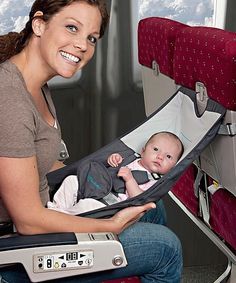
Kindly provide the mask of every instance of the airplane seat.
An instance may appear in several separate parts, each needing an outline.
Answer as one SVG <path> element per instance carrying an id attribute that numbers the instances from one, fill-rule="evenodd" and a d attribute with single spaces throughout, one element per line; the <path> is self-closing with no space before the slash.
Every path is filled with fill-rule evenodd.
<path id="1" fill-rule="evenodd" d="M 160 107 L 172 94 L 176 92 L 177 87 L 173 79 L 173 60 L 176 32 L 187 25 L 163 18 L 152 17 L 150 18 L 143 19 L 139 22 L 138 29 L 138 58 L 141 66 L 143 87 L 145 99 L 145 110 L 148 117 L 152 112 Z"/>
<path id="2" fill-rule="evenodd" d="M 220 232 L 224 226 L 224 239 L 227 243 L 231 237 L 236 238 L 236 230 L 234 229 L 236 222 L 236 184 L 235 182 L 236 178 L 235 139 L 235 133 L 228 133 L 227 128 L 233 126 L 236 113 L 236 95 L 236 85 L 235 81 L 236 75 L 236 64 L 235 60 L 236 52 L 236 34 L 234 33 L 215 28 L 203 27 L 187 27 L 179 32 L 177 36 L 173 63 L 174 77 L 176 84 L 185 86 L 192 89 L 196 89 L 196 84 L 200 84 L 199 95 L 207 101 L 207 96 L 215 100 L 225 107 L 227 111 L 224 121 L 215 140 L 205 149 L 196 162 L 198 170 L 203 172 L 210 176 L 207 181 L 207 186 L 210 187 L 209 200 L 206 200 L 205 192 L 190 189 L 191 187 L 186 184 L 181 190 L 186 196 L 186 191 L 194 198 L 200 201 L 200 209 L 196 212 L 206 219 L 210 217 L 209 224 L 214 223 L 215 231 Z M 232 221 L 227 223 L 228 227 L 225 226 L 226 222 L 222 219 L 222 223 L 218 222 L 219 218 L 219 214 L 215 214 L 217 204 L 215 200 L 221 203 L 221 207 L 231 206 L 225 210 L 225 218 L 229 212 L 233 214 Z M 232 248 L 236 250 L 236 241 L 230 241 Z M 202 172 L 197 172 L 198 177 Z M 210 216 L 208 210 L 212 210 Z M 222 191 L 219 196 L 220 187 Z M 196 210 L 196 202 L 194 208 Z M 210 201 L 210 206 L 207 205 Z M 222 238 L 222 233 L 219 234 Z"/>
<path id="3" fill-rule="evenodd" d="M 226 115 L 217 135 L 213 142 L 203 151 L 194 163 L 182 175 L 169 194 L 172 198 L 194 222 L 220 249 L 227 257 L 229 261 L 229 267 L 224 274 L 225 278 L 231 274 L 235 273 L 236 263 L 236 179 L 236 157 L 235 144 L 236 140 L 235 119 L 236 111 L 236 33 L 215 28 L 180 25 L 176 21 L 154 17 L 141 20 L 142 24 L 150 28 L 145 30 L 142 40 L 151 41 L 156 33 L 160 39 L 171 39 L 169 35 L 174 29 L 175 40 L 160 40 L 161 47 L 155 48 L 150 44 L 139 43 L 139 48 L 144 50 L 139 50 L 139 62 L 149 68 L 149 73 L 143 77 L 145 106 L 148 115 L 153 111 L 155 106 L 159 106 L 172 95 L 180 85 L 196 91 L 198 101 L 197 106 L 200 116 L 204 112 L 208 97 L 218 102 L 227 109 Z M 163 87 L 163 95 L 159 96 L 162 91 L 162 85 L 153 83 L 155 79 L 151 71 L 151 57 L 155 59 L 161 70 L 163 62 L 163 50 L 172 50 L 173 60 L 167 61 L 173 67 L 173 73 L 169 73 L 172 88 L 171 94 Z M 149 74 L 153 79 L 147 78 Z M 147 88 L 147 84 L 153 85 Z"/>
<path id="4" fill-rule="evenodd" d="M 235 233 L 236 221 L 236 198 L 232 197 L 231 193 L 230 193 L 223 189 L 219 189 L 216 193 L 211 196 L 211 201 L 210 214 L 212 215 L 211 219 L 210 224 L 213 230 L 224 239 L 225 239 L 234 250 L 236 253 L 236 237 Z"/>
<path id="5" fill-rule="evenodd" d="M 4 236 L 0 238 L 0 268 L 8 265 L 21 264 L 27 273 L 31 282 L 41 282 L 61 278 L 95 272 L 113 269 L 123 267 L 127 265 L 126 258 L 121 244 L 115 234 L 111 233 L 55 233 L 25 236 L 15 233 Z"/>

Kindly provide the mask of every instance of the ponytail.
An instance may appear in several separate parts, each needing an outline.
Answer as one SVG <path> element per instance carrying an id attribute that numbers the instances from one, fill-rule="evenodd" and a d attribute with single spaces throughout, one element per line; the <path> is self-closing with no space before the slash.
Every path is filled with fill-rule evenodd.
<path id="1" fill-rule="evenodd" d="M 17 51 L 17 47 L 18 43 L 20 40 L 22 35 L 20 33 L 14 32 L 9 32 L 8 34 L 0 36 L 0 63 L 4 62 L 5 61 L 14 55 L 18 53 Z"/>
<path id="2" fill-rule="evenodd" d="M 25 46 L 32 33 L 32 28 L 31 26 L 32 20 L 29 20 L 26 25 L 24 29 L 20 32 L 10 32 L 7 34 L 0 36 L 0 63 L 2 63 L 22 51 L 22 50 Z"/>

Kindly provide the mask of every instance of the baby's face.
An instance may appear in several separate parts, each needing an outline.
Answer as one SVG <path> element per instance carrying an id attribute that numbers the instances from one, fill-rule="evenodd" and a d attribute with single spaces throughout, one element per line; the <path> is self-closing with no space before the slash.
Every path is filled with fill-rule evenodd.
<path id="1" fill-rule="evenodd" d="M 178 160 L 181 150 L 181 144 L 174 138 L 170 136 L 163 133 L 164 134 L 159 134 L 155 136 L 151 139 L 143 150 L 141 154 L 141 158 L 140 162 L 142 166 L 152 173 L 166 174 L 172 167 L 174 167 Z"/>

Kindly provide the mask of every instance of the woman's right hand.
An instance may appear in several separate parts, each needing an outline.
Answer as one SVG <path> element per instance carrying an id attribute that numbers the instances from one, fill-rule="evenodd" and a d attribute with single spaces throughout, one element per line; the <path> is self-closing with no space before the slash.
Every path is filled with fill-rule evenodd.
<path id="1" fill-rule="evenodd" d="M 136 222 L 143 216 L 145 212 L 156 207 L 155 203 L 150 203 L 140 206 L 133 206 L 125 208 L 116 213 L 114 216 L 109 219 L 109 220 L 113 221 L 114 227 L 114 233 L 119 234 L 128 227 Z"/>

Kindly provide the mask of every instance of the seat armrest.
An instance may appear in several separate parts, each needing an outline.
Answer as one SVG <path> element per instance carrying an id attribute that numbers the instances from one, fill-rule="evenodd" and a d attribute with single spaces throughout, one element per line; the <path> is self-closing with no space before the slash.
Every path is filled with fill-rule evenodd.
<path id="1" fill-rule="evenodd" d="M 72 245 L 77 243 L 77 241 L 76 237 L 74 233 L 55 233 L 36 235 L 34 235 L 26 236 L 15 233 L 4 237 L 0 238 L 0 252 L 10 250 L 24 249 L 31 248 L 48 246 L 63 245 Z"/>
<path id="2" fill-rule="evenodd" d="M 56 233 L 52 234 L 44 234 L 28 236 L 24 236 L 16 234 L 11 235 L 0 238 L 0 265 L 20 263 L 23 265 L 32 283 L 33 282 L 38 282 L 89 273 L 123 267 L 127 265 L 126 258 L 121 244 L 115 234 L 111 233 Z"/>

